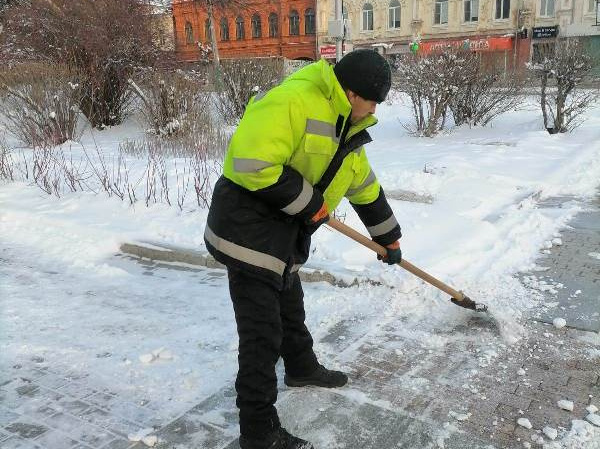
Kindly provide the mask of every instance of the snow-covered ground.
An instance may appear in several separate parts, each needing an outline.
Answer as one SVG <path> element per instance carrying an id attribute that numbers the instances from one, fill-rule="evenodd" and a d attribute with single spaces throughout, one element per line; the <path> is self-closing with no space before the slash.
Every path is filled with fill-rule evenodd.
<path id="1" fill-rule="evenodd" d="M 25 182 L 0 183 L 0 312 L 3 364 L 38 357 L 71 371 L 94 372 L 97 381 L 129 401 L 149 400 L 158 405 L 157 415 L 166 422 L 231 382 L 236 372 L 237 338 L 224 273 L 210 270 L 190 271 L 152 270 L 115 255 L 124 241 L 156 241 L 202 250 L 206 210 L 197 207 L 191 193 L 182 211 L 164 204 L 130 206 L 116 198 L 90 192 L 66 193 L 58 199 Z M 411 120 L 407 104 L 379 105 L 377 115 L 381 122 L 371 131 L 375 141 L 366 148 L 369 158 L 403 229 L 402 246 L 405 258 L 489 306 L 495 316 L 519 319 L 540 300 L 530 295 L 513 275 L 533 267 L 540 250 L 559 242 L 559 230 L 582 208 L 583 200 L 594 195 L 600 181 L 600 109 L 589 110 L 585 123 L 572 134 L 550 136 L 542 127 L 537 105 L 532 101 L 522 110 L 504 114 L 486 128 L 458 128 L 433 139 L 409 137 L 400 123 Z M 399 269 L 380 264 L 370 252 L 324 226 L 316 234 L 309 267 L 325 269 L 341 276 L 359 275 L 381 282 L 381 286 L 362 285 L 351 289 L 334 288 L 324 283 L 305 285 L 308 324 L 317 341 L 343 320 L 357 320 L 356 330 L 383 325 L 387 319 L 403 317 L 407 335 L 435 343 L 434 328 L 466 319 L 468 312 L 448 304 L 446 296 Z M 133 121 L 105 132 L 86 132 L 81 143 L 87 150 L 99 147 L 109 160 L 124 138 L 140 138 L 140 130 Z M 431 204 L 393 200 L 402 189 L 433 197 Z M 573 196 L 560 209 L 539 208 L 538 201 L 555 196 Z M 347 202 L 338 208 L 346 224 L 365 231 Z M 142 173 L 147 160 L 129 158 L 130 171 Z M 63 151 L 79 158 L 83 153 L 79 144 L 63 145 Z M 519 337 L 520 328 L 504 328 L 507 342 Z M 145 364 L 140 357 L 163 349 L 162 355 Z M 331 358 L 325 347 L 317 347 L 322 359 Z M 174 184 L 175 166 L 169 170 Z"/>

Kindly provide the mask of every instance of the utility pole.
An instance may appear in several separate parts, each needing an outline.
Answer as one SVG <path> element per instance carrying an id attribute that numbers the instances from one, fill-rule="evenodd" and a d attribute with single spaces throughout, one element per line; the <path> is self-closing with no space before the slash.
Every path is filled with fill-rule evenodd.
<path id="1" fill-rule="evenodd" d="M 342 8 L 342 0 L 335 0 L 335 21 L 340 24 L 343 23 Z M 343 36 L 336 36 L 335 41 L 336 39 L 336 63 L 342 58 L 342 46 Z M 343 30 L 343 25 L 342 28 Z"/>

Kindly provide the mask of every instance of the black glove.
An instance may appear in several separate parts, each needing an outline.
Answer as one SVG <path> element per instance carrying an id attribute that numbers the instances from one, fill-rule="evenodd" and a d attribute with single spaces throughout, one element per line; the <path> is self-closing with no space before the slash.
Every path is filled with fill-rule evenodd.
<path id="1" fill-rule="evenodd" d="M 394 265 L 400 263 L 402 259 L 402 254 L 399 241 L 395 242 L 385 247 L 387 253 L 385 257 L 378 254 L 377 259 L 381 260 L 389 265 Z"/>

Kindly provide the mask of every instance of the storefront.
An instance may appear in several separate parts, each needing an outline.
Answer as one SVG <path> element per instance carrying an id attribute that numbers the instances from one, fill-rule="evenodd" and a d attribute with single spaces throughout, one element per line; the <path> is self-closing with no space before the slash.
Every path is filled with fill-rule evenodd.
<path id="1" fill-rule="evenodd" d="M 545 56 L 554 54 L 555 43 L 559 33 L 559 29 L 558 24 L 554 26 L 533 27 L 532 32 L 532 62 L 542 62 Z"/>
<path id="2" fill-rule="evenodd" d="M 501 36 L 472 36 L 461 38 L 438 40 L 427 40 L 419 42 L 418 46 L 416 50 L 418 54 L 426 55 L 444 50 L 450 48 L 457 50 L 473 51 L 481 54 L 482 60 L 490 64 L 502 67 L 506 69 L 511 68 L 515 62 L 520 65 L 529 60 L 529 39 L 525 37 L 515 39 L 515 35 L 503 35 Z"/>

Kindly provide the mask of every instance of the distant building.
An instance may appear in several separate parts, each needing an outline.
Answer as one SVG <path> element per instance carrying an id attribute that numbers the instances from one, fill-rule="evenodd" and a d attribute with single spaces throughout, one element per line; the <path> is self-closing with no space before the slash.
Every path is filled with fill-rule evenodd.
<path id="1" fill-rule="evenodd" d="M 523 14 L 528 0 L 349 0 L 345 0 L 343 4 L 344 17 L 349 21 L 347 28 L 349 35 L 347 50 L 354 48 L 373 48 L 385 55 L 408 53 L 411 42 L 418 42 L 420 53 L 426 53 L 448 46 L 466 48 L 479 53 L 507 67 L 511 67 L 514 62 L 523 63 L 529 59 L 530 40 L 525 31 L 527 14 Z M 334 0 L 324 0 L 319 2 L 319 11 L 318 45 L 321 54 L 328 54 L 334 41 L 327 37 L 327 22 L 334 18 Z"/>
<path id="2" fill-rule="evenodd" d="M 214 11 L 214 24 L 220 58 L 280 56 L 290 59 L 313 60 L 317 59 L 316 44 L 316 0 L 248 0 L 244 10 Z M 204 7 L 205 2 L 196 0 L 173 0 L 173 24 L 175 35 L 175 47 L 177 59 L 181 61 L 196 61 L 201 58 L 202 50 L 210 47 L 210 31 L 207 11 Z"/>

